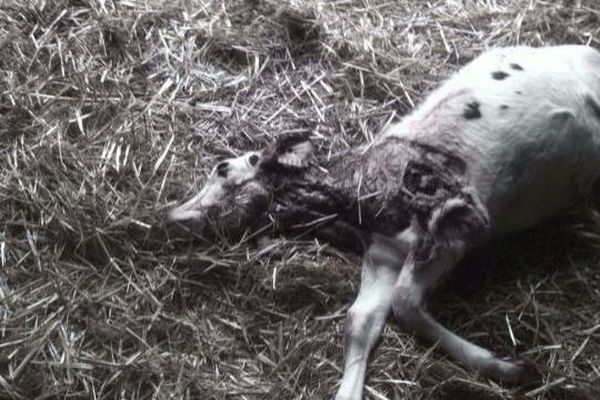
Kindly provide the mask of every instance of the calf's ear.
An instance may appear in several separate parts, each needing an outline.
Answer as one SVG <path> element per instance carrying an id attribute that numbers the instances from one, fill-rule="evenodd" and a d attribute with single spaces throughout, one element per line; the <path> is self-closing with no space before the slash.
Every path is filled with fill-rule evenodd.
<path id="1" fill-rule="evenodd" d="M 273 145 L 265 151 L 264 156 L 265 163 L 272 166 L 276 165 L 279 166 L 293 168 L 305 168 L 313 157 L 313 147 L 310 141 L 310 132 L 308 132 L 282 134 Z"/>

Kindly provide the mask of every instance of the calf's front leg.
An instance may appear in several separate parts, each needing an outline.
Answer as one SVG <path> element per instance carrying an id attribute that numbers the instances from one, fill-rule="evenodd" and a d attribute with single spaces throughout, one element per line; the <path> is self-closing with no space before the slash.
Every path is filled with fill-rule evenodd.
<path id="1" fill-rule="evenodd" d="M 392 292 L 404 260 L 405 254 L 392 241 L 386 244 L 380 243 L 373 244 L 363 258 L 360 289 L 357 297 L 347 314 L 345 325 L 345 338 L 344 343 L 345 359 L 344 372 L 340 387 L 335 398 L 337 400 L 361 400 L 362 396 L 369 354 L 380 336 L 392 306 Z"/>

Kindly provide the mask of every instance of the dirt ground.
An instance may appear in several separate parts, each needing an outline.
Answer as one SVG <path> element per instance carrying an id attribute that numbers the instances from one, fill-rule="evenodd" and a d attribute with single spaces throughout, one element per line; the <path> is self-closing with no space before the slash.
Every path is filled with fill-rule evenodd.
<path id="1" fill-rule="evenodd" d="M 332 0 L 310 1 L 288 0 L 0 0 L 0 399 L 324 399 L 333 398 L 341 376 L 343 319 L 360 283 L 356 259 L 321 243 L 277 238 L 267 248 L 251 241 L 204 243 L 169 238 L 163 224 L 166 211 L 195 192 L 217 160 L 264 146 L 282 133 L 296 130 L 310 131 L 320 152 L 336 151 L 371 140 L 385 124 L 406 114 L 437 84 L 486 48 L 518 44 L 543 45 L 574 43 L 600 48 L 600 4 L 595 0 L 552 1 L 524 0 Z M 463 275 L 463 284 L 443 286 L 430 304 L 435 315 L 454 331 L 495 351 L 536 362 L 543 375 L 543 383 L 510 388 L 478 376 L 429 345 L 406 334 L 391 320 L 370 361 L 366 399 L 599 399 L 600 392 L 600 214 L 591 204 L 537 230 L 498 242 L 483 251 L 476 285 L 465 285 L 475 273 Z"/>

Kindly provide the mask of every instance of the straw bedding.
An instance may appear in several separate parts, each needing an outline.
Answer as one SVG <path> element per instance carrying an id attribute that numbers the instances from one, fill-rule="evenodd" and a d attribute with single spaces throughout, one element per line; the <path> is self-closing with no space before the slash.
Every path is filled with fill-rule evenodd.
<path id="1" fill-rule="evenodd" d="M 284 239 L 203 242 L 169 238 L 163 224 L 166 210 L 195 192 L 216 160 L 263 147 L 281 133 L 310 130 L 320 151 L 333 152 L 371 140 L 383 127 L 411 110 L 434 86 L 487 47 L 520 44 L 542 45 L 577 43 L 600 47 L 600 7 L 595 0 L 551 1 L 528 0 L 430 1 L 341 0 L 325 1 L 273 0 L 5 0 L 0 2 L 0 397 L 18 399 L 48 398 L 135 399 L 331 399 L 341 376 L 343 317 L 358 288 L 357 260 L 320 242 Z M 504 388 L 451 361 L 434 348 L 403 333 L 391 321 L 371 360 L 366 393 L 367 399 L 593 399 L 600 398 L 600 217 L 593 203 L 535 231 L 507 239 L 483 250 L 457 285 L 441 288 L 432 305 L 436 315 L 453 330 L 502 354 L 517 354 L 538 363 L 545 379 L 539 385 Z"/>

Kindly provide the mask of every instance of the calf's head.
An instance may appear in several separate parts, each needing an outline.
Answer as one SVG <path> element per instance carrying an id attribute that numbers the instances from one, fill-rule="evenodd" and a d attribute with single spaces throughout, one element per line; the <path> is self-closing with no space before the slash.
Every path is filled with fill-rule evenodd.
<path id="1" fill-rule="evenodd" d="M 288 173 L 297 173 L 306 169 L 312 156 L 312 148 L 307 133 L 295 134 L 282 135 L 275 143 L 262 151 L 248 152 L 238 157 L 223 160 L 215 166 L 200 191 L 189 200 L 169 211 L 167 221 L 171 225 L 201 236 L 224 234 L 228 236 L 237 236 L 253 225 L 260 224 L 268 214 L 278 182 Z"/>

